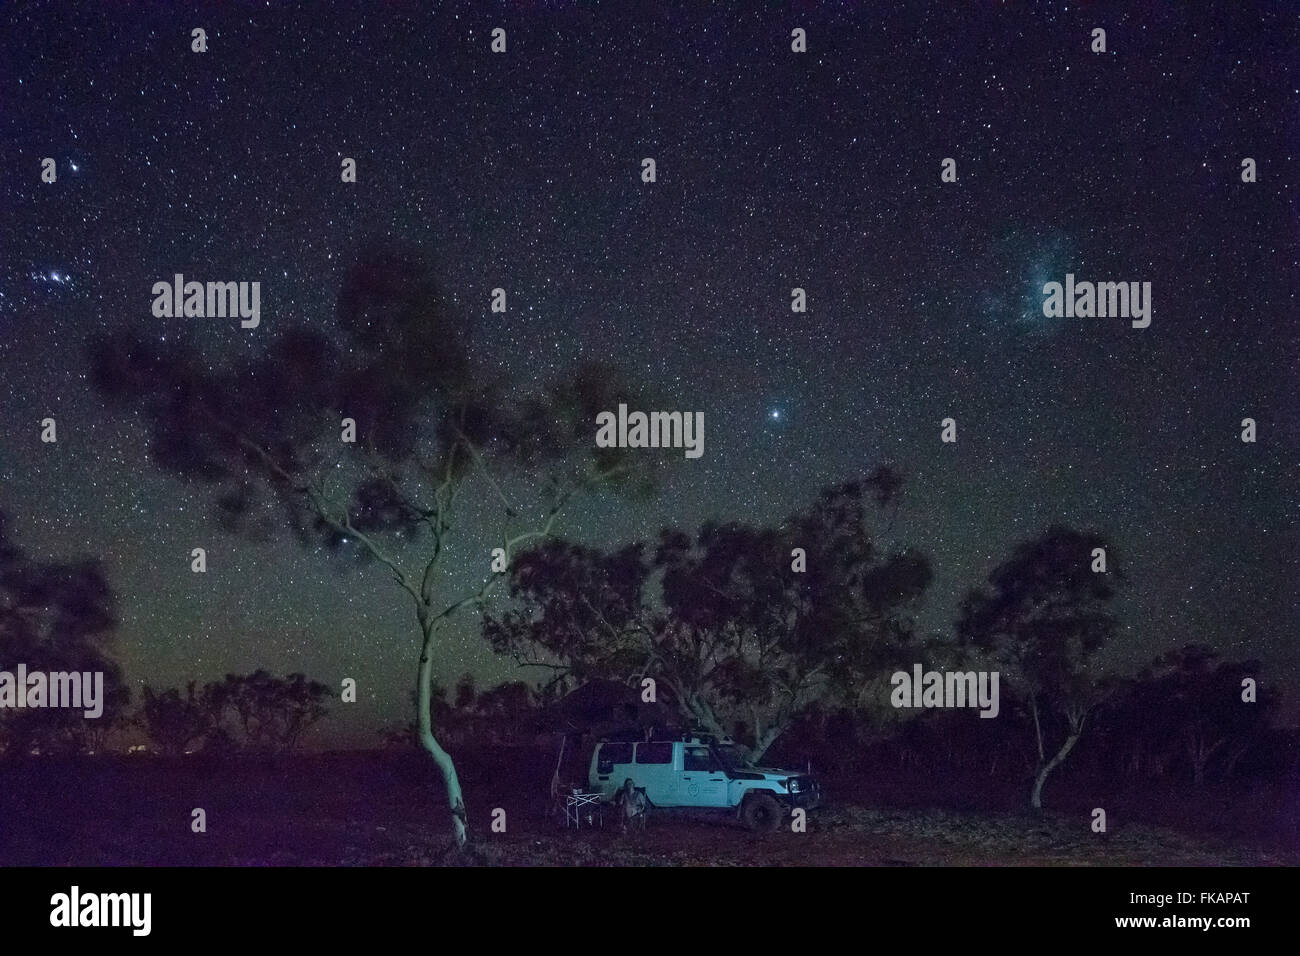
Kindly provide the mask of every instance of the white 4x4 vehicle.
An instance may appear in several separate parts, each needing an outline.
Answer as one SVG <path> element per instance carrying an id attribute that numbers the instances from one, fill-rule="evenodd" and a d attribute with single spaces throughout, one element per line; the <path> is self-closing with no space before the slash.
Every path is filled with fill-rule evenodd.
<path id="1" fill-rule="evenodd" d="M 643 788 L 652 807 L 709 809 L 737 816 L 750 830 L 773 830 L 796 808 L 813 809 L 820 803 L 820 787 L 811 776 L 790 771 L 753 767 L 740 758 L 738 748 L 727 738 L 716 742 L 709 738 L 693 737 L 675 741 L 626 742 L 606 741 L 597 745 L 592 757 L 589 774 L 590 792 L 600 792 L 604 801 L 613 801 L 619 789 L 630 779 L 634 787 Z"/>

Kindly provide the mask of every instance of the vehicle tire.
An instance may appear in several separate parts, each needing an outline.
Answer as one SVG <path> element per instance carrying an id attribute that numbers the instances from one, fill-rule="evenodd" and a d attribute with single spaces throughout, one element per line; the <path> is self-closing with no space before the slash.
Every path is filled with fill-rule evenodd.
<path id="1" fill-rule="evenodd" d="M 748 830 L 755 832 L 771 832 L 778 827 L 783 816 L 782 806 L 772 794 L 758 793 L 746 797 L 741 812 L 741 819 Z"/>

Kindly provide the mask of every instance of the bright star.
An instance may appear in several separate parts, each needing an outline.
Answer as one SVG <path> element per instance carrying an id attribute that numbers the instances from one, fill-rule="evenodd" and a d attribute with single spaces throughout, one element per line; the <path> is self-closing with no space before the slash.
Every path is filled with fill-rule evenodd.
<path id="1" fill-rule="evenodd" d="M 770 414 L 772 419 L 780 419 L 780 410 L 772 410 Z"/>
<path id="2" fill-rule="evenodd" d="M 71 167 L 71 168 L 73 172 L 77 172 L 79 169 L 78 165 L 72 162 Z"/>

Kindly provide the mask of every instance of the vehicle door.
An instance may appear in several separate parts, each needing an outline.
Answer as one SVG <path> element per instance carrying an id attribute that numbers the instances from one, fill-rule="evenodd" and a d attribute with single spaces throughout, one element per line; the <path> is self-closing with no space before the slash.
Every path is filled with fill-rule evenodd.
<path id="1" fill-rule="evenodd" d="M 634 780 L 636 785 L 645 788 L 647 798 L 656 806 L 676 806 L 677 773 L 674 767 L 673 754 L 674 742 L 640 742 L 635 745 L 635 769 Z"/>
<path id="2" fill-rule="evenodd" d="M 679 779 L 679 805 L 710 807 L 724 807 L 728 805 L 727 778 L 718 762 L 707 745 L 682 744 L 682 768 Z"/>
<path id="3" fill-rule="evenodd" d="M 589 783 L 593 791 L 602 793 L 607 799 L 612 798 L 625 779 L 635 776 L 633 764 L 633 743 L 605 742 L 600 745 L 593 759 L 594 766 Z"/>

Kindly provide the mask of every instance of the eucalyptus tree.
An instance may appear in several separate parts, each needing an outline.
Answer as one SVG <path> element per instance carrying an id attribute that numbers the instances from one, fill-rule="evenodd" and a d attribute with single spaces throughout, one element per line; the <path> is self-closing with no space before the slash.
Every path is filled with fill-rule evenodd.
<path id="1" fill-rule="evenodd" d="M 512 384 L 473 347 L 468 321 L 451 304 L 422 258 L 408 250 L 385 248 L 367 251 L 345 277 L 333 324 L 292 325 L 272 336 L 273 319 L 248 332 L 250 348 L 206 350 L 194 345 L 161 344 L 156 336 L 103 337 L 91 345 L 93 379 L 102 395 L 135 411 L 148 425 L 152 461 L 166 473 L 210 487 L 214 520 L 228 531 L 265 536 L 285 528 L 307 548 L 353 556 L 383 569 L 409 608 L 418 633 L 415 698 L 419 741 L 442 773 L 457 846 L 466 845 L 468 816 L 455 765 L 431 725 L 436 652 L 453 618 L 481 608 L 519 550 L 549 536 L 575 496 L 602 488 L 644 494 L 652 488 L 655 459 L 622 449 L 594 446 L 595 416 L 633 398 L 611 368 L 587 364 L 551 381 Z M 493 528 L 492 538 L 458 541 L 453 559 L 450 548 L 466 523 Z"/>

